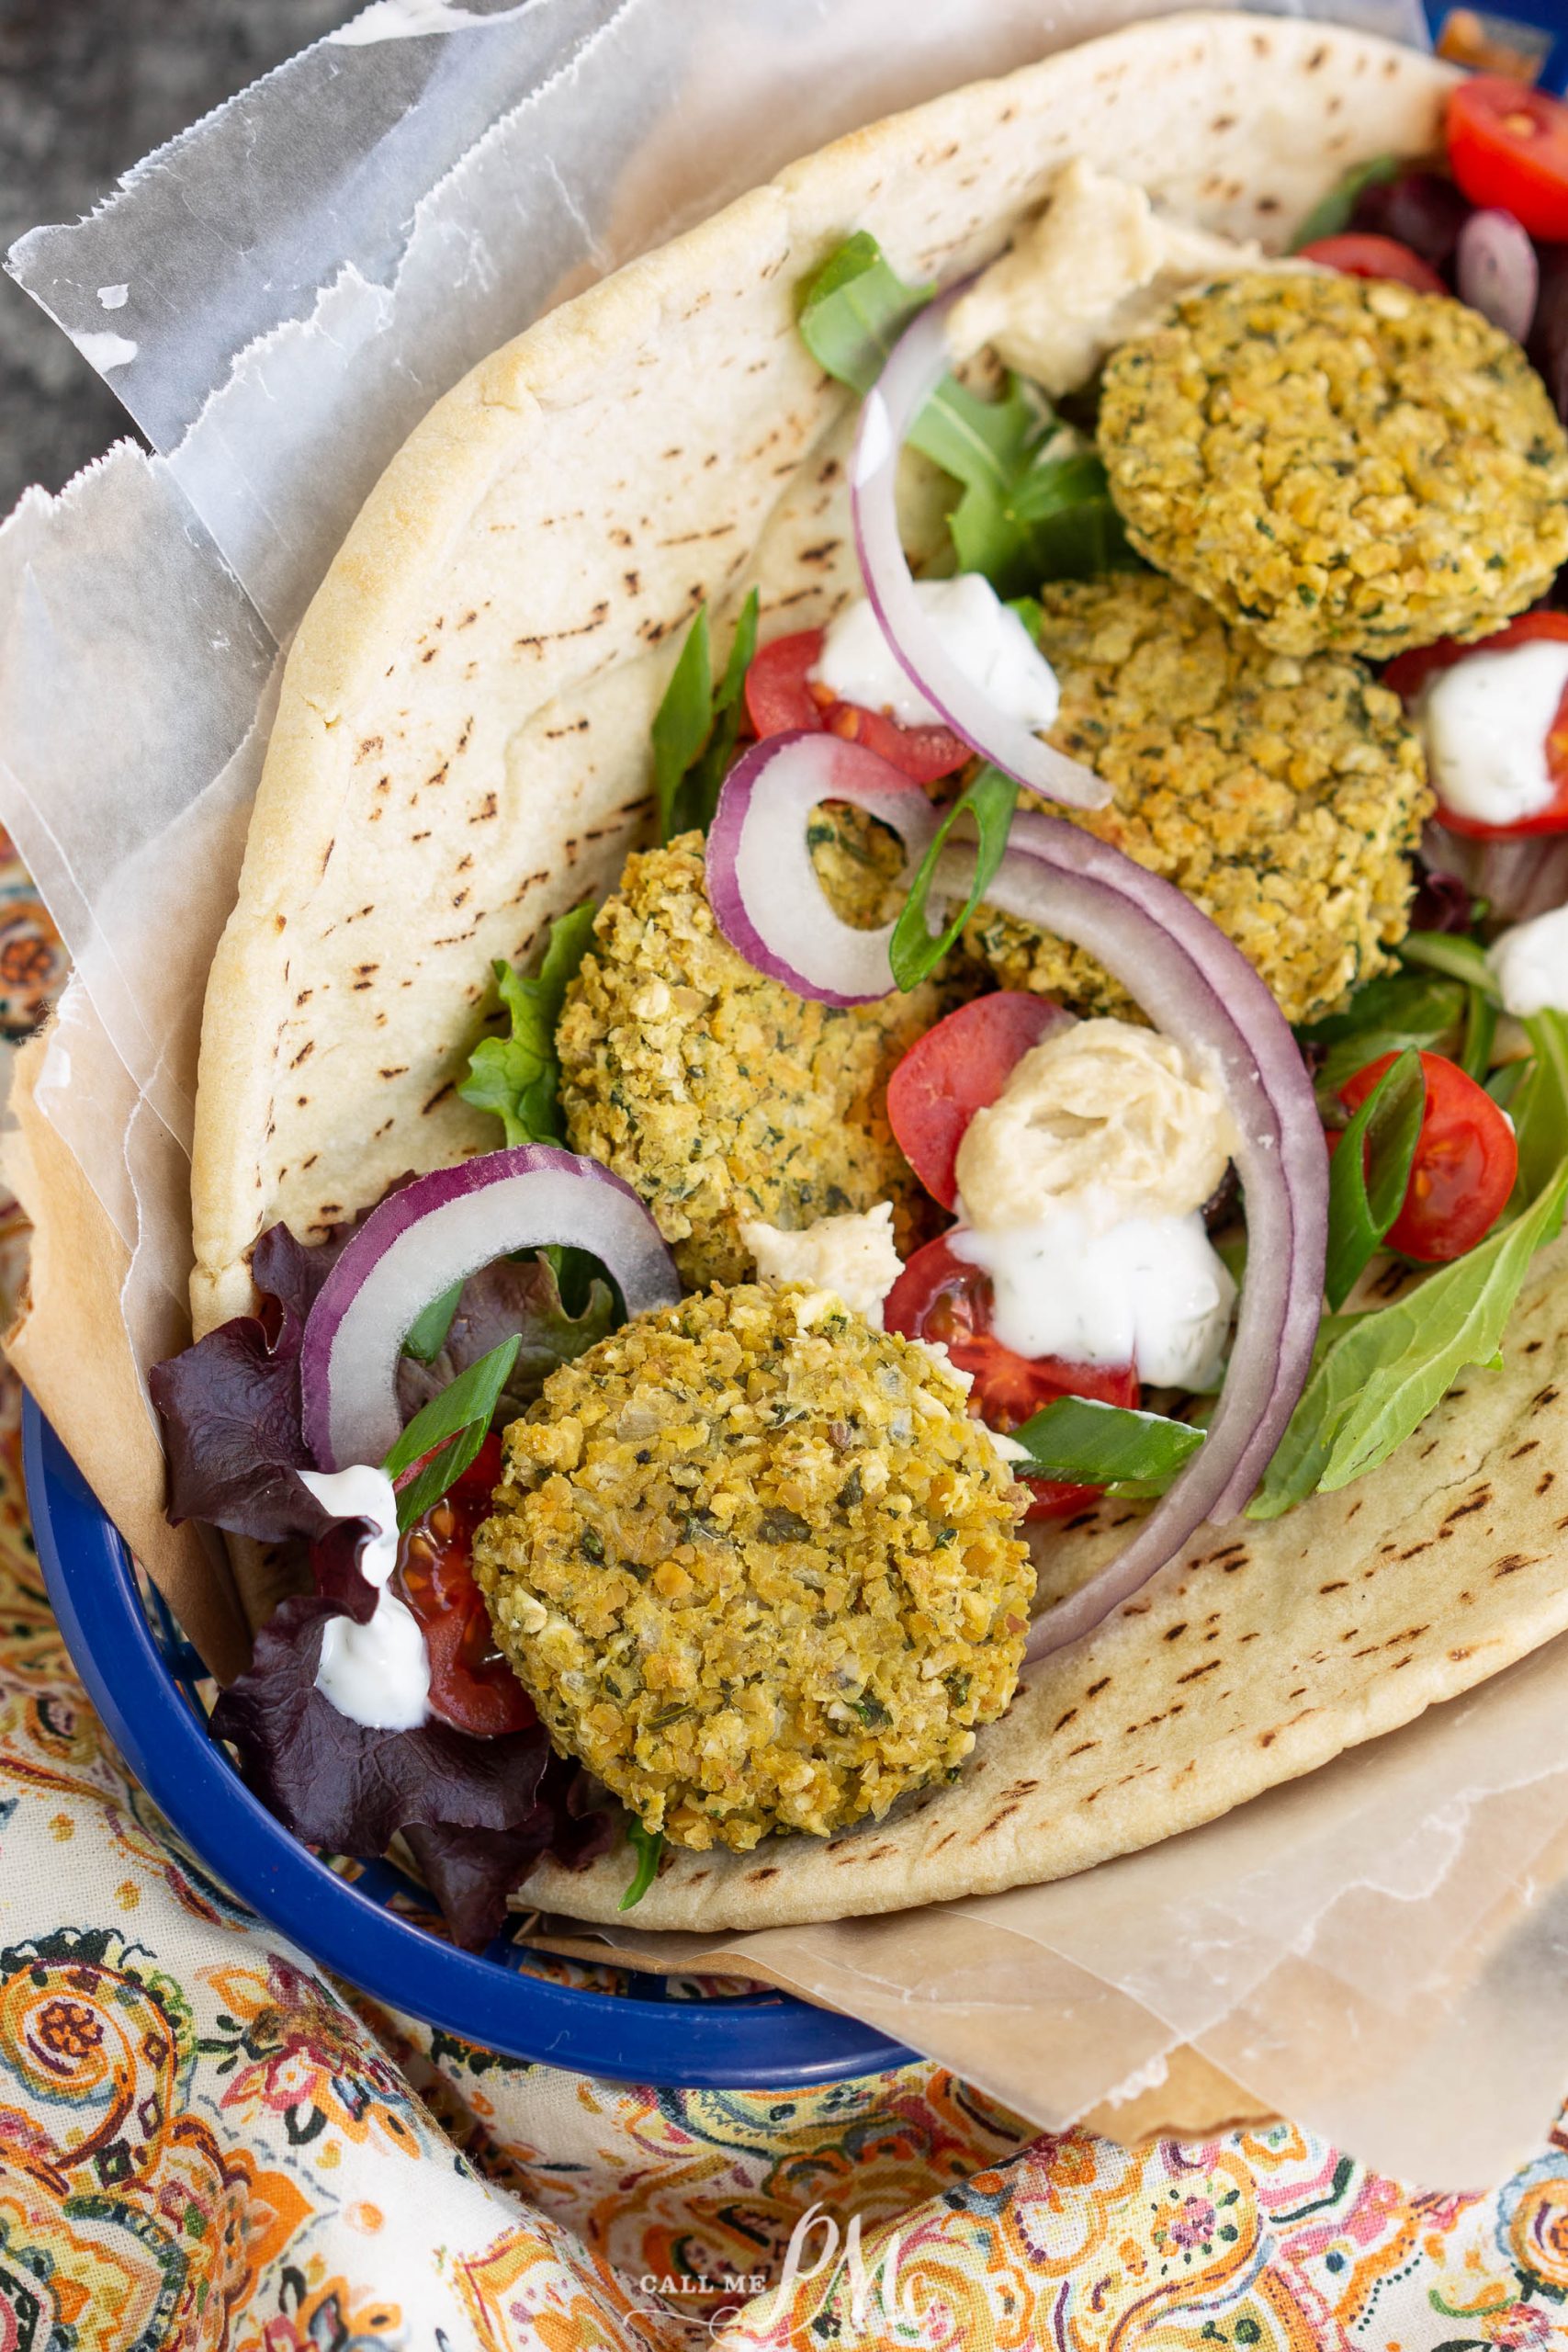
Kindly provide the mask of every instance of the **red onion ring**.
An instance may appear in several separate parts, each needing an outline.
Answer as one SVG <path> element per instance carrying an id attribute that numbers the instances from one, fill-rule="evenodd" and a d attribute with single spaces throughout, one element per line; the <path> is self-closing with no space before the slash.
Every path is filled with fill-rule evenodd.
<path id="1" fill-rule="evenodd" d="M 1460 299 L 1522 345 L 1533 323 L 1540 289 L 1540 263 L 1529 233 L 1512 214 L 1500 209 L 1474 211 L 1460 229 L 1455 255 L 1455 283 Z"/>
<path id="2" fill-rule="evenodd" d="M 1181 891 L 1079 829 L 1028 811 L 1016 818 L 1008 856 L 985 895 L 998 910 L 1086 946 L 1159 1020 L 1161 1028 L 1215 1074 L 1236 1124 L 1248 1235 L 1247 1270 L 1228 1372 L 1205 1443 L 1123 1551 L 1084 1586 L 1036 1621 L 1025 1654 L 1036 1659 L 1093 1630 L 1170 1559 L 1205 1521 L 1222 1523 L 1243 1510 L 1278 1445 L 1310 1372 L 1321 1309 L 1327 1216 L 1327 1157 L 1311 1081 L 1288 1025 L 1265 984 L 1247 958 Z M 953 892 L 964 888 L 964 859 L 955 853 L 938 871 Z"/>
<path id="3" fill-rule="evenodd" d="M 402 1341 L 419 1312 L 454 1284 L 507 1252 L 555 1244 L 582 1248 L 602 1261 L 619 1287 L 629 1317 L 678 1301 L 681 1292 L 672 1260 L 644 1204 L 626 1183 L 597 1162 L 554 1147 L 530 1145 L 486 1154 L 418 1178 L 380 1203 L 349 1241 L 328 1275 L 307 1317 L 300 1358 L 303 1431 L 319 1465 L 329 1471 L 382 1460 L 401 1430 L 395 1383 Z"/>
<path id="4" fill-rule="evenodd" d="M 945 338 L 946 312 L 968 282 L 960 280 L 921 311 L 904 333 L 863 402 L 852 464 L 852 502 L 858 555 L 869 599 L 889 645 L 903 669 L 946 724 L 978 753 L 1027 787 L 1052 800 L 1083 808 L 1101 808 L 1110 798 L 1110 789 L 1095 773 L 997 711 L 985 694 L 953 662 L 920 606 L 899 537 L 895 495 L 898 456 L 912 423 L 952 362 Z"/>
<path id="5" fill-rule="evenodd" d="M 1234 1517 L 1243 1510 L 1278 1444 L 1310 1371 L 1322 1299 L 1327 1208 L 1327 1157 L 1311 1082 L 1287 1023 L 1250 962 L 1183 893 L 1081 829 L 1032 811 L 1015 816 L 1010 849 L 984 896 L 1001 910 L 1086 946 L 1219 1082 L 1236 1124 L 1249 1237 L 1248 1265 L 1228 1375 L 1205 1443 L 1118 1558 L 1035 1623 L 1025 1656 L 1034 1659 L 1089 1632 L 1134 1594 L 1206 1521 Z M 761 969 L 829 1002 L 863 1001 L 870 973 L 864 935 L 840 922 L 814 883 L 807 944 L 797 935 L 808 918 L 773 891 L 773 849 L 787 820 L 800 829 L 802 863 L 805 811 L 829 792 L 823 736 L 795 737 L 785 776 L 770 743 L 759 745 L 727 780 L 709 856 L 716 916 L 728 938 Z M 875 804 L 863 798 L 848 766 L 833 771 L 832 795 L 903 820 L 874 757 Z M 949 899 L 966 896 L 974 873 L 973 853 L 948 852 L 938 865 L 937 886 Z M 770 854 L 741 865 L 734 845 L 754 823 Z"/>
<path id="6" fill-rule="evenodd" d="M 706 849 L 706 888 L 716 920 L 725 937 L 753 967 L 803 996 L 843 1007 L 884 999 L 895 986 L 888 951 L 894 924 L 870 931 L 855 931 L 835 916 L 812 866 L 805 823 L 811 809 L 826 799 L 847 799 L 892 827 L 905 842 L 907 872 L 925 852 L 941 820 L 923 789 L 866 747 L 829 733 L 798 729 L 762 740 L 747 752 L 725 778 Z M 764 910 L 760 928 L 751 910 Z"/>

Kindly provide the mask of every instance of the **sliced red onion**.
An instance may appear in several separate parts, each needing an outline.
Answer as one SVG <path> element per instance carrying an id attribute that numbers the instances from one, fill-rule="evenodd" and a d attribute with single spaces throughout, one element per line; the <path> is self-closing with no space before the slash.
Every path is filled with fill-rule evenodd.
<path id="1" fill-rule="evenodd" d="M 395 1376 L 404 1338 L 422 1310 L 453 1285 L 506 1253 L 549 1245 L 577 1246 L 599 1260 L 618 1285 L 629 1317 L 676 1302 L 682 1295 L 672 1259 L 644 1204 L 628 1184 L 595 1161 L 553 1147 L 533 1145 L 489 1153 L 421 1177 L 388 1197 L 372 1212 L 339 1256 L 308 1316 L 300 1354 L 304 1437 L 321 1469 L 380 1463 L 401 1431 Z"/>
<path id="2" fill-rule="evenodd" d="M 870 931 L 854 930 L 835 916 L 812 866 L 806 823 L 812 808 L 827 799 L 849 800 L 891 827 L 904 840 L 907 872 L 919 862 L 941 821 L 923 788 L 863 745 L 828 732 L 800 730 L 763 739 L 732 767 L 722 788 L 706 850 L 706 888 L 716 920 L 726 938 L 755 968 L 803 996 L 843 1007 L 886 998 L 895 985 L 888 955 L 893 923 Z"/>
<path id="3" fill-rule="evenodd" d="M 901 336 L 863 406 L 852 467 L 852 496 L 857 548 L 866 591 L 891 649 L 906 673 L 946 724 L 978 753 L 1024 786 L 1056 802 L 1083 808 L 1101 808 L 1110 798 L 1110 788 L 1090 770 L 994 707 L 984 691 L 955 664 L 920 605 L 900 541 L 896 505 L 896 479 L 900 450 L 917 414 L 951 364 L 945 332 L 947 312 L 967 281 L 960 281 L 921 311 Z"/>
<path id="4" fill-rule="evenodd" d="M 1078 828 L 1027 811 L 1015 819 L 1009 854 L 985 895 L 999 910 L 1085 946 L 1218 1082 L 1236 1124 L 1248 1237 L 1247 1270 L 1226 1380 L 1204 1444 L 1122 1552 L 1085 1586 L 1044 1613 L 1032 1629 L 1025 1656 L 1036 1659 L 1090 1631 L 1135 1593 L 1208 1521 L 1220 1523 L 1241 1513 L 1275 1451 L 1310 1372 L 1322 1301 L 1327 1214 L 1327 1156 L 1310 1079 L 1283 1014 L 1249 961 L 1183 893 Z M 964 858 L 943 858 L 938 878 L 953 894 L 964 888 Z"/>
<path id="5" fill-rule="evenodd" d="M 1455 257 L 1456 285 L 1459 298 L 1519 343 L 1524 344 L 1534 320 L 1540 288 L 1540 266 L 1529 234 L 1511 213 L 1499 209 L 1474 211 L 1459 231 Z"/>

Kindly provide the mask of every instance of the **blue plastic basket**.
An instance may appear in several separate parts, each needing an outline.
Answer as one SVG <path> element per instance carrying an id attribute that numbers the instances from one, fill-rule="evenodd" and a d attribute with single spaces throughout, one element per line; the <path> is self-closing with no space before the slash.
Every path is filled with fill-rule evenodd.
<path id="1" fill-rule="evenodd" d="M 881 2070 L 916 2054 L 859 2022 L 774 1993 L 675 1997 L 666 1978 L 626 1973 L 625 1992 L 603 1992 L 531 1973 L 529 1951 L 503 1933 L 481 1955 L 460 1952 L 417 1922 L 433 1908 L 418 1883 L 385 1860 L 362 1866 L 352 1882 L 289 1835 L 243 1786 L 228 1753 L 208 1732 L 201 1664 L 155 1594 L 137 1577 L 125 1544 L 31 1398 L 24 1402 L 24 1465 L 33 1531 L 51 1601 L 85 1687 L 128 1763 L 190 1849 L 235 1895 L 321 1964 L 388 2005 L 499 2052 L 610 2078 L 675 2087 L 784 2090 Z"/>

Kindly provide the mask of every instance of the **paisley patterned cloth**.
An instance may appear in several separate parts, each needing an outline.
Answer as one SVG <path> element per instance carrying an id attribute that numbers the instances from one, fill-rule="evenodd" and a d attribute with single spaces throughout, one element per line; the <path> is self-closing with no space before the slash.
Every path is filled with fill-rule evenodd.
<path id="1" fill-rule="evenodd" d="M 1128 2152 L 1082 2133 L 1041 2136 L 938 2066 L 924 2063 L 819 2090 L 774 2096 L 628 2089 L 505 2060 L 383 2010 L 332 1982 L 237 1905 L 172 1835 L 121 1766 L 73 1677 L 37 1574 L 21 1487 L 17 1385 L 0 1381 L 0 2352 L 616 2352 L 919 2346 L 937 2352 L 1252 2346 L 1285 2352 L 1460 2352 L 1460 2346 L 1568 2347 L 1568 2117 L 1500 2192 L 1416 2194 L 1290 2126 Z M 0 835 L 0 1033 L 25 1035 L 62 974 L 59 942 Z M 0 1203 L 0 1297 L 15 1295 L 27 1245 L 19 1213 Z"/>

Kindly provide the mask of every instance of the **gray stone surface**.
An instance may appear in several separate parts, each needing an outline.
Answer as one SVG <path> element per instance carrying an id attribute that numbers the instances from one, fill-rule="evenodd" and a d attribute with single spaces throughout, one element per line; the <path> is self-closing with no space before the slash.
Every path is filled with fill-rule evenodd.
<path id="1" fill-rule="evenodd" d="M 144 153 L 357 10 L 357 0 L 0 0 L 0 251 L 33 224 L 80 218 Z M 8 278 L 0 279 L 0 514 L 32 481 L 53 490 L 131 426 L 114 396 L 60 332 Z"/>

